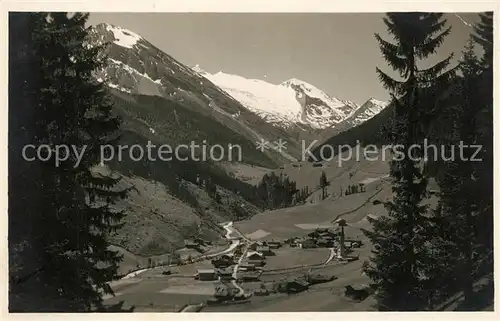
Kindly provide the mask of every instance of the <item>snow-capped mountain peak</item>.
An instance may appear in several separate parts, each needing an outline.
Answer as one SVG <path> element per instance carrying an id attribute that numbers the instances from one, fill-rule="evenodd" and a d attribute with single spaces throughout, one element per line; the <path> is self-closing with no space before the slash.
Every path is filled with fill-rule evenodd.
<path id="1" fill-rule="evenodd" d="M 308 125 L 313 128 L 318 129 L 329 127 L 341 121 L 350 115 L 357 108 L 355 104 L 343 101 L 328 95 L 316 87 L 304 81 L 294 78 L 288 80 L 280 84 L 274 84 L 258 79 L 251 79 L 221 71 L 214 74 L 210 74 L 204 71 L 198 65 L 192 69 L 215 84 L 241 103 L 245 107 L 261 116 L 265 120 L 277 126 L 286 128 L 294 124 Z"/>
<path id="2" fill-rule="evenodd" d="M 142 37 L 131 31 L 123 28 L 108 24 L 105 24 L 105 30 L 112 33 L 114 37 L 114 41 L 113 42 L 118 45 L 127 48 L 133 48 L 142 38 Z"/>
<path id="3" fill-rule="evenodd" d="M 296 78 L 292 78 L 280 84 L 283 86 L 288 86 L 309 96 L 320 99 L 324 101 L 328 101 L 339 106 L 343 106 L 344 104 L 343 102 L 336 98 L 331 97 L 327 94 L 321 90 L 314 86 L 306 82 Z"/>
<path id="4" fill-rule="evenodd" d="M 340 124 L 338 130 L 342 129 L 343 130 L 360 125 L 362 123 L 370 119 L 379 113 L 390 104 L 387 102 L 381 101 L 374 98 L 370 98 L 363 104 L 351 115 L 347 118 Z"/>

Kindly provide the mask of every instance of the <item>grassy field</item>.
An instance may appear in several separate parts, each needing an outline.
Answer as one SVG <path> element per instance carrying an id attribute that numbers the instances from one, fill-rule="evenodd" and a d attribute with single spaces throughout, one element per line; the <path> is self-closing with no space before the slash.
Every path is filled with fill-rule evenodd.
<path id="1" fill-rule="evenodd" d="M 374 205 L 372 200 L 384 200 L 391 196 L 391 192 L 389 184 L 384 184 L 373 190 L 368 190 L 364 193 L 354 194 L 337 199 L 276 210 L 258 214 L 247 220 L 235 222 L 234 226 L 243 233 L 248 236 L 259 230 L 269 233 L 261 239 L 265 240 L 278 239 L 284 239 L 295 236 L 302 236 L 308 234 L 318 224 L 334 226 L 333 221 L 340 217 L 344 218 L 350 223 L 355 223 L 361 220 L 369 214 L 376 216 L 383 214 L 385 210 L 381 204 Z"/>
<path id="2" fill-rule="evenodd" d="M 291 248 L 285 247 L 278 249 L 274 250 L 275 256 L 268 256 L 266 259 L 267 264 L 266 265 L 264 271 L 279 269 L 284 269 L 303 265 L 307 265 L 320 264 L 326 261 L 329 256 L 330 252 L 328 248 L 307 249 Z"/>

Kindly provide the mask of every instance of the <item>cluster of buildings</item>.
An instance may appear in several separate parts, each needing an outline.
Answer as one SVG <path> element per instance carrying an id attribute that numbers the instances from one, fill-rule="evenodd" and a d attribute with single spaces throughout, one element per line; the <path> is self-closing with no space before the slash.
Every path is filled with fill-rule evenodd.
<path id="1" fill-rule="evenodd" d="M 189 249 L 193 249 L 201 253 L 205 252 L 204 251 L 204 247 L 211 245 L 211 242 L 204 240 L 200 238 L 195 238 L 193 239 L 185 240 L 185 247 Z"/>
<path id="2" fill-rule="evenodd" d="M 198 269 L 196 274 L 194 276 L 195 279 L 202 281 L 214 281 L 218 280 L 225 281 L 230 281 L 234 279 L 233 276 L 233 270 L 229 267 L 225 268 L 202 268 Z"/>
<path id="3" fill-rule="evenodd" d="M 317 248 L 319 247 L 330 248 L 335 246 L 337 242 L 338 237 L 336 233 L 327 229 L 317 229 L 310 233 L 304 238 L 293 238 L 286 241 L 293 247 L 297 247 L 305 249 L 310 248 Z"/>
<path id="4" fill-rule="evenodd" d="M 327 248 L 334 249 L 338 259 L 349 259 L 347 260 L 355 259 L 355 257 L 350 257 L 346 254 L 354 248 L 362 247 L 363 243 L 359 240 L 346 240 L 344 234 L 343 227 L 341 224 L 341 230 L 339 233 L 326 229 L 319 228 L 302 238 L 292 238 L 287 240 L 286 243 L 293 247 L 298 247 L 303 249 L 314 248 Z"/>
<path id="5" fill-rule="evenodd" d="M 238 256 L 245 255 L 238 267 L 238 279 L 244 282 L 258 281 L 262 273 L 262 267 L 266 265 L 266 257 L 272 256 L 276 255 L 274 250 L 282 246 L 281 242 L 277 241 L 269 241 L 267 242 L 255 242 L 249 245 L 246 252 L 235 251 L 235 254 L 225 254 L 215 258 L 211 262 L 214 268 L 204 269 L 199 269 L 195 275 L 195 278 L 201 281 L 226 280 L 234 280 L 234 266 L 237 262 Z"/>

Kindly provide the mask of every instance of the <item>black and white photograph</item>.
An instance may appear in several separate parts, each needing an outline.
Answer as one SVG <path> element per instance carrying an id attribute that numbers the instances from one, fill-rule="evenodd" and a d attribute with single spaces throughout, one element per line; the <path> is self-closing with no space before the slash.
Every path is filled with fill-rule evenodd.
<path id="1" fill-rule="evenodd" d="M 5 127 L 8 182 L 6 234 L 8 241 L 8 313 L 108 312 L 194 313 L 219 312 L 361 312 L 472 311 L 494 313 L 494 165 L 493 160 L 494 34 L 498 5 L 492 2 L 489 9 L 450 12 L 429 10 L 354 12 L 285 12 L 256 12 L 127 11 L 114 5 L 105 11 L 8 10 L 7 48 L 8 120 Z"/>

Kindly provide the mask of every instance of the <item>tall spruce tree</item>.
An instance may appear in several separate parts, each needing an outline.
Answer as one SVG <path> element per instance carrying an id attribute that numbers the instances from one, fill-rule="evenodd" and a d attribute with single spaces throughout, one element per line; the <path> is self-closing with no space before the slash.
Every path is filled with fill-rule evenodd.
<path id="1" fill-rule="evenodd" d="M 321 198 L 322 200 L 326 199 L 327 195 L 326 187 L 328 186 L 328 181 L 326 175 L 326 174 L 323 170 L 320 177 L 320 184 L 319 184 L 322 191 Z"/>
<path id="2" fill-rule="evenodd" d="M 482 58 L 482 64 L 484 68 L 493 68 L 493 12 L 486 12 L 479 14 L 480 20 L 481 21 L 473 26 L 474 32 L 471 38 L 482 47 L 484 51 L 484 54 Z"/>
<path id="3" fill-rule="evenodd" d="M 111 114 L 112 104 L 103 85 L 95 80 L 93 72 L 104 66 L 103 45 L 90 46 L 89 37 L 89 28 L 85 26 L 88 14 L 69 14 L 60 12 L 11 15 L 12 23 L 17 19 L 33 21 L 30 30 L 26 30 L 31 36 L 32 55 L 37 74 L 37 83 L 32 83 L 28 91 L 18 91 L 12 95 L 29 95 L 36 104 L 32 107 L 26 105 L 16 106 L 13 114 L 26 111 L 33 112 L 36 119 L 35 123 L 19 121 L 15 126 L 20 126 L 32 145 L 47 144 L 52 152 L 47 151 L 45 162 L 36 161 L 29 164 L 37 179 L 21 176 L 14 179 L 32 181 L 29 195 L 22 196 L 24 202 L 38 201 L 37 208 L 31 207 L 29 211 L 32 227 L 29 231 L 30 247 L 36 248 L 38 257 L 34 266 L 30 266 L 35 272 L 11 278 L 11 288 L 14 298 L 20 298 L 11 304 L 12 310 L 45 311 L 87 311 L 101 306 L 103 293 L 112 293 L 106 282 L 117 277 L 117 268 L 121 258 L 119 254 L 108 249 L 107 236 L 121 226 L 119 222 L 123 214 L 112 209 L 113 202 L 127 195 L 127 190 L 119 190 L 117 186 L 119 179 L 106 174 L 100 174 L 94 170 L 100 162 L 101 145 L 116 145 L 118 138 L 119 120 Z M 84 155 L 79 164 L 74 153 L 62 154 L 67 158 L 59 164 L 56 163 L 54 151 L 57 146 L 73 146 Z M 10 196 L 14 202 L 19 201 L 21 190 L 13 189 Z M 15 144 L 14 153 L 20 153 L 23 146 Z M 8 217 L 18 215 L 15 207 L 11 209 Z M 17 234 L 16 225 L 11 225 L 12 231 Z M 18 81 L 30 81 L 27 77 Z M 28 255 L 22 252 L 17 256 Z"/>
<path id="4" fill-rule="evenodd" d="M 446 263 L 450 268 L 442 268 L 443 273 L 441 277 L 443 281 L 442 287 L 444 295 L 449 294 L 444 291 L 447 287 L 449 292 L 462 290 L 466 301 L 470 301 L 473 295 L 473 286 L 475 265 L 479 246 L 476 235 L 476 225 L 478 221 L 479 198 L 477 182 L 471 178 L 477 176 L 476 165 L 469 160 L 476 153 L 474 148 L 462 147 L 460 154 L 456 153 L 454 159 L 443 164 L 443 174 L 437 177 L 440 188 L 440 212 L 436 219 L 441 238 L 439 246 L 448 253 Z M 479 84 L 479 79 L 481 72 L 479 61 L 474 52 L 474 45 L 471 38 L 465 49 L 460 65 L 461 77 L 460 82 L 456 85 L 460 103 L 451 105 L 446 111 L 446 116 L 451 124 L 445 145 L 455 149 L 461 145 L 477 145 L 477 119 L 480 109 L 478 104 Z"/>
<path id="5" fill-rule="evenodd" d="M 51 290 L 38 281 L 38 276 L 45 268 L 43 262 L 43 244 L 37 240 L 36 230 L 42 220 L 41 212 L 48 211 L 44 206 L 51 205 L 47 195 L 40 192 L 44 189 L 51 189 L 54 183 L 49 173 L 50 167 L 43 168 L 44 164 L 35 161 L 29 162 L 24 159 L 22 153 L 22 148 L 33 143 L 34 138 L 43 134 L 43 129 L 38 120 L 41 110 L 39 105 L 41 69 L 41 58 L 37 53 L 33 31 L 45 23 L 43 15 L 20 13 L 9 13 L 9 20 L 9 162 L 9 196 L 8 216 L 9 226 L 9 308 L 11 312 L 27 310 L 31 305 L 38 306 L 42 304 L 41 299 Z"/>
<path id="6" fill-rule="evenodd" d="M 422 143 L 435 107 L 432 98 L 449 84 L 449 80 L 454 74 L 454 70 L 446 70 L 450 62 L 452 55 L 428 68 L 421 68 L 419 62 L 434 53 L 451 31 L 451 27 L 445 28 L 446 21 L 439 13 L 388 13 L 383 20 L 389 32 L 395 38 L 395 43 L 388 42 L 376 34 L 383 57 L 399 76 L 400 80 L 394 79 L 380 69 L 376 69 L 379 79 L 390 92 L 395 110 L 388 134 L 389 142 L 394 145 L 402 145 L 403 158 L 395 158 L 391 160 L 391 174 L 393 181 L 393 200 L 384 204 L 389 214 L 376 220 L 368 218 L 374 229 L 364 231 L 374 246 L 373 255 L 364 267 L 364 271 L 371 279 L 376 289 L 376 296 L 380 310 L 409 311 L 427 309 L 435 289 L 430 275 L 434 268 L 433 257 L 429 244 L 432 236 L 428 234 L 430 224 L 427 217 L 427 207 L 420 203 L 426 198 L 427 177 L 422 173 L 422 163 L 416 160 L 421 156 L 416 149 L 410 150 L 410 146 Z"/>
<path id="7" fill-rule="evenodd" d="M 482 147 L 480 157 L 482 161 L 476 163 L 478 174 L 474 179 L 480 192 L 480 217 L 481 227 L 478 227 L 481 235 L 481 241 L 489 256 L 490 269 L 493 268 L 493 212 L 493 179 L 494 175 L 493 170 L 493 12 L 486 12 L 479 15 L 481 21 L 474 26 L 473 40 L 482 47 L 484 52 L 483 56 L 480 60 L 480 66 L 482 70 L 479 80 L 479 92 L 476 104 L 481 107 L 481 111 L 478 116 L 478 142 Z"/>

